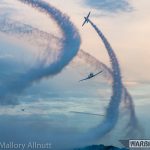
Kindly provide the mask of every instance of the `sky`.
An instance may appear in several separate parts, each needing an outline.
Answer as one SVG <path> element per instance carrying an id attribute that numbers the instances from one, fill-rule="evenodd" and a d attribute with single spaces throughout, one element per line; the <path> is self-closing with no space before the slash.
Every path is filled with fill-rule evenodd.
<path id="1" fill-rule="evenodd" d="M 149 23 L 149 2 L 148 0 L 140 1 L 142 0 L 136 1 L 134 0 L 130 1 L 120 0 L 122 1 L 111 0 L 101 1 L 93 0 L 95 1 L 86 0 L 82 1 L 78 0 L 76 1 L 70 0 L 66 0 L 60 2 L 59 0 L 53 1 L 48 0 L 52 4 L 61 10 L 68 15 L 77 27 L 81 34 L 82 39 L 82 43 L 81 48 L 95 56 L 99 59 L 103 61 L 108 64 L 108 58 L 105 52 L 103 44 L 98 42 L 98 38 L 95 34 L 92 28 L 88 25 L 83 28 L 81 28 L 82 21 L 84 16 L 90 11 L 92 10 L 91 19 L 96 22 L 98 26 L 100 26 L 112 44 L 115 50 L 120 61 L 125 80 L 133 81 L 134 80 L 137 82 L 141 81 L 142 82 L 149 82 L 149 76 L 150 74 L 149 69 L 145 69 L 150 65 L 149 57 L 150 55 L 150 51 L 148 50 L 149 44 L 148 40 L 150 35 Z M 15 15 L 15 19 L 23 19 L 28 22 L 28 21 L 32 22 L 37 26 L 42 26 L 47 30 L 51 30 L 47 27 L 52 24 L 50 21 L 46 21 L 46 18 L 43 14 L 43 20 L 45 17 L 45 21 L 42 22 L 35 18 L 36 15 L 42 16 L 42 14 L 34 11 L 34 20 L 30 17 L 26 16 L 26 9 L 33 11 L 26 6 L 22 7 L 20 12 L 16 16 L 16 10 L 20 11 L 19 10 L 22 5 L 18 2 L 14 1 L 6 2 L 11 4 L 8 6 L 12 9 L 7 10 L 8 12 L 13 11 Z M 50 32 L 55 33 L 57 32 L 57 28 L 53 28 Z M 15 5 L 11 5 L 12 2 Z M 63 4 L 66 3 L 65 7 Z M 10 15 L 13 16 L 13 13 Z M 21 16 L 24 15 L 24 17 Z"/>
<path id="2" fill-rule="evenodd" d="M 131 80 L 142 81 L 146 80 L 149 81 L 149 76 L 150 74 L 149 69 L 145 69 L 150 65 L 149 56 L 150 56 L 150 52 L 148 48 L 149 46 L 149 41 L 148 41 L 150 34 L 149 23 L 150 25 L 149 16 L 149 6 L 148 8 L 150 2 L 148 0 L 140 1 L 142 0 L 136 1 L 137 0 L 127 1 L 122 0 L 118 2 L 114 0 L 99 1 L 95 0 L 96 1 L 86 1 L 74 1 L 69 1 L 66 5 L 66 7 L 62 7 L 67 14 L 71 14 L 71 19 L 76 20 L 75 24 L 76 23 L 81 33 L 82 39 L 82 45 L 81 47 L 100 59 L 107 62 L 107 55 L 105 55 L 105 51 L 103 45 L 99 43 L 95 34 L 91 27 L 87 25 L 85 28 L 81 28 L 82 18 L 90 11 L 92 10 L 91 19 L 96 22 L 98 26 L 100 26 L 102 30 L 106 35 L 109 40 L 112 44 L 114 48 L 121 63 L 122 68 L 125 79 Z M 63 4 L 56 0 L 54 3 L 61 7 Z M 101 50 L 98 46 L 97 45 L 101 46 Z M 97 5 L 98 2 L 100 3 Z"/>
<path id="3" fill-rule="evenodd" d="M 4 98 L 6 101 L 6 106 L 0 105 L 0 135 L 6 135 L 1 137 L 3 141 L 8 141 L 13 140 L 27 143 L 28 139 L 34 140 L 38 140 L 43 142 L 51 140 L 54 145 L 54 149 L 60 148 L 68 140 L 72 141 L 77 135 L 85 132 L 101 123 L 104 118 L 97 116 L 105 114 L 112 92 L 111 89 L 111 83 L 107 78 L 105 73 L 92 80 L 85 82 L 82 85 L 77 82 L 92 71 L 95 72 L 100 71 L 96 68 L 91 66 L 75 57 L 73 61 L 62 70 L 59 74 L 40 79 L 34 82 L 20 94 L 12 97 Z M 150 4 L 149 0 L 86 0 L 43 0 L 58 8 L 62 12 L 69 16 L 81 38 L 81 42 L 80 49 L 84 50 L 105 64 L 110 67 L 108 55 L 103 44 L 91 26 L 87 24 L 83 27 L 81 26 L 86 15 L 91 11 L 90 19 L 103 31 L 113 48 L 119 61 L 122 74 L 123 81 L 133 98 L 135 104 L 136 112 L 140 122 L 147 132 L 149 133 L 148 127 L 150 123 L 147 119 L 146 115 L 149 111 L 149 96 L 150 70 L 148 69 L 150 65 L 150 44 L 148 39 L 150 38 L 150 20 L 149 16 L 150 10 L 149 8 Z M 59 27 L 56 22 L 47 15 L 15 0 L 1 0 L 0 5 L 0 35 L 0 67 L 1 73 L 0 86 L 1 92 L 7 90 L 7 85 L 16 80 L 23 74 L 35 66 L 40 66 L 41 59 L 45 63 L 43 59 L 47 54 L 50 58 L 46 60 L 46 66 L 59 58 L 59 50 L 62 44 L 59 40 L 63 38 L 64 34 Z M 108 145 L 112 144 L 119 145 L 116 141 L 122 137 L 120 134 L 128 116 L 122 117 L 125 113 L 127 116 L 129 112 L 123 107 L 124 103 L 120 106 L 121 112 L 121 118 L 115 129 L 100 141 Z M 26 24 L 31 25 L 25 28 L 30 31 L 30 26 L 35 28 L 35 33 L 29 36 L 21 34 L 17 30 L 13 29 L 14 32 L 10 31 L 3 24 L 3 20 L 8 19 L 9 23 L 15 23 L 22 27 L 22 24 Z M 74 114 L 73 111 L 86 112 L 99 115 L 94 115 Z M 38 33 L 36 29 L 49 33 L 49 39 L 45 38 L 42 33 Z M 1 29 L 8 31 L 8 33 L 4 33 Z M 26 108 L 24 112 L 21 111 L 22 108 Z M 65 147 L 75 146 L 70 144 Z M 18 84 L 11 86 L 16 88 Z M 58 147 L 57 142 L 62 143 Z M 148 138 L 150 135 L 142 136 Z M 48 49 L 53 49 L 48 53 Z M 117 138 L 112 139 L 113 135 Z M 77 40 L 75 35 L 74 40 Z M 0 103 L 3 104 L 3 99 Z M 7 125 L 12 124 L 12 126 Z"/>

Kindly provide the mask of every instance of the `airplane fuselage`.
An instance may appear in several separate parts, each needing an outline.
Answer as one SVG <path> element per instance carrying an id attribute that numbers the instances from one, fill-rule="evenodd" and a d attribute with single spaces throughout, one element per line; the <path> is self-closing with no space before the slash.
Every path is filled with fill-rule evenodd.
<path id="1" fill-rule="evenodd" d="M 91 73 L 88 77 L 91 78 L 95 76 Z"/>
<path id="2" fill-rule="evenodd" d="M 84 18 L 87 24 L 89 21 L 87 17 L 86 17 L 84 17 Z"/>

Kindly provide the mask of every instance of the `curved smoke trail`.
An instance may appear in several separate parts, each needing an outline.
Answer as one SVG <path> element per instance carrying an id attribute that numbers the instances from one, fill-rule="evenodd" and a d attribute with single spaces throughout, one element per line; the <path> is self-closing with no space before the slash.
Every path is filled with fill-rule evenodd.
<path id="1" fill-rule="evenodd" d="M 99 134 L 98 137 L 101 137 L 110 131 L 115 125 L 117 121 L 118 117 L 118 107 L 117 110 L 112 110 L 115 109 L 117 105 L 118 106 L 120 102 L 119 101 L 118 99 L 121 97 L 120 94 L 119 95 L 115 89 L 114 90 L 114 96 L 113 94 L 112 99 L 116 102 L 117 100 L 117 103 L 113 104 L 115 103 L 111 101 L 107 110 L 107 114 L 105 119 L 103 123 L 98 127 L 97 128 L 97 133 L 95 134 Z M 112 59 L 111 58 L 112 67 L 115 63 L 115 67 L 113 67 L 113 73 L 111 70 L 108 70 L 109 73 L 112 74 L 114 80 L 113 83 L 113 87 L 116 88 L 119 87 L 119 85 L 121 81 L 120 71 L 118 71 L 119 67 L 117 60 L 114 53 L 110 50 L 109 51 L 109 55 Z M 121 91 L 124 89 L 125 93 L 125 99 L 129 100 L 130 105 L 129 106 L 131 110 L 131 117 L 129 125 L 131 126 L 131 121 L 133 124 L 133 115 L 135 119 L 135 113 L 132 107 L 133 107 L 132 99 L 124 87 L 122 87 L 123 89 Z M 109 44 L 103 35 L 101 33 L 101 37 L 103 37 L 103 39 L 106 45 L 106 48 L 109 49 L 111 48 Z M 33 80 L 29 80 L 32 82 L 45 76 L 45 75 L 48 76 L 52 74 L 47 73 L 40 76 L 38 76 L 38 78 L 33 78 Z M 118 83 L 118 73 L 120 77 L 120 81 Z M 33 70 L 32 69 L 30 73 L 29 71 L 29 74 L 32 73 Z M 110 124 L 110 118 L 112 122 L 111 123 L 113 124 Z M 104 127 L 102 129 L 98 128 L 100 127 Z M 39 69 L 36 68 L 34 71 Z M 104 131 L 99 131 L 99 129 L 102 130 Z M 122 85 L 120 85 L 120 88 L 121 88 Z M 105 126 L 105 130 L 103 130 L 104 128 Z M 34 5 L 35 5 L 36 4 L 31 4 Z M 38 8 L 38 9 L 42 9 L 40 8 Z M 43 69 L 42 67 L 41 71 Z M 35 77 L 37 75 L 33 76 Z M 117 80 L 117 85 L 116 83 Z M 26 0 L 25 2 L 27 2 Z M 34 7 L 36 6 L 32 6 Z M 62 41 L 64 41 L 63 39 Z M 116 64 L 117 62 L 117 66 Z M 28 1 L 29 3 L 29 0 Z M 45 8 L 45 5 L 44 6 Z M 43 6 L 42 8 L 43 9 Z M 118 90 L 119 88 L 117 89 Z M 113 116 L 114 115 L 116 116 Z M 114 118 L 116 119 L 113 119 Z"/>
<path id="2" fill-rule="evenodd" d="M 28 38 L 34 34 L 35 36 L 36 34 L 38 38 L 39 37 L 45 40 L 52 38 L 58 39 L 58 37 L 56 37 L 56 36 L 49 33 L 47 33 L 38 29 L 39 28 L 33 28 L 32 26 L 25 24 L 22 23 L 18 21 L 15 21 L 9 18 L 6 18 L 2 19 L 3 17 L 2 15 L 2 18 L 0 20 L 0 31 L 7 34 L 14 35 L 24 36 L 26 33 L 28 36 Z"/>
<path id="3" fill-rule="evenodd" d="M 37 51 L 38 48 L 38 53 L 36 52 L 36 56 L 38 57 L 36 62 L 42 64 L 43 64 L 49 60 L 54 61 L 54 58 L 57 58 L 59 53 L 60 53 L 63 39 L 56 36 L 50 33 L 48 33 L 38 29 L 39 28 L 34 28 L 31 26 L 9 18 L 3 18 L 5 19 L 0 19 L 0 32 L 1 32 L 8 35 L 14 36 L 20 40 L 20 39 L 23 40 L 24 43 L 30 43 L 30 45 L 35 46 L 36 46 L 36 51 Z M 42 52 L 41 50 L 42 48 Z M 49 63 L 50 65 L 50 62 Z"/>
<path id="4" fill-rule="evenodd" d="M 37 0 L 38 1 L 32 0 L 18 0 L 35 8 L 44 13 L 45 13 L 54 19 L 57 24 L 60 28 L 64 36 L 64 38 L 62 42 L 63 44 L 63 48 L 61 49 L 61 53 L 58 60 L 43 70 L 42 74 L 39 74 L 39 78 L 43 77 L 43 73 L 44 73 L 44 77 L 50 75 L 59 73 L 65 66 L 69 64 L 69 63 L 77 53 L 79 49 L 81 40 L 80 37 L 80 36 L 76 28 L 69 19 L 69 18 L 57 9 L 49 4 L 45 2 Z"/>
<path id="5" fill-rule="evenodd" d="M 102 137 L 111 131 L 115 126 L 118 120 L 119 110 L 119 106 L 121 102 L 122 92 L 122 83 L 121 74 L 118 61 L 113 49 L 112 48 L 107 40 L 103 34 L 91 20 L 89 20 L 89 22 L 95 30 L 102 40 L 107 50 L 110 60 L 112 68 L 113 76 L 113 87 L 112 85 L 113 95 L 112 94 L 111 99 L 108 107 L 106 113 L 105 117 L 102 123 L 93 130 L 95 133 L 95 135 L 93 135 L 97 138 L 101 138 Z"/>
<path id="6" fill-rule="evenodd" d="M 10 34 L 19 38 L 20 40 L 20 35 L 25 41 L 26 39 L 29 43 L 33 44 L 42 49 L 44 49 L 45 45 L 49 45 L 48 41 L 49 42 L 54 38 L 59 44 L 61 41 L 61 39 L 55 36 L 50 34 L 51 33 L 44 32 L 40 30 L 29 25 L 23 24 L 17 21 L 10 20 L 6 20 L 2 23 L 0 23 L 0 31 L 6 33 L 6 34 Z M 129 132 L 130 134 L 136 130 L 138 130 L 138 121 L 136 116 L 133 102 L 132 98 L 130 94 L 127 90 L 125 86 L 123 86 L 122 92 L 123 90 L 122 98 L 122 102 L 123 100 L 127 108 L 130 113 L 130 119 L 128 124 L 127 125 L 127 129 L 129 129 Z M 87 63 L 89 64 L 96 69 L 102 68 L 103 71 L 104 69 L 105 75 L 106 73 L 105 78 L 113 80 L 113 73 L 111 69 L 109 68 L 104 64 L 88 53 L 82 50 L 81 49 L 78 53 L 77 57 L 83 60 Z M 19 33 L 18 31 L 19 29 Z M 44 59 L 46 59 L 45 57 Z M 37 39 L 39 40 L 36 40 Z M 43 43 L 45 44 L 42 44 Z"/>
<path id="7" fill-rule="evenodd" d="M 59 10 L 47 3 L 42 1 L 28 0 L 18 0 L 29 5 L 36 9 L 45 13 L 51 17 L 53 18 L 56 23 L 60 28 L 63 34 L 64 38 L 62 39 L 62 43 L 63 45 L 57 60 L 53 62 L 49 65 L 48 66 L 44 66 L 44 64 L 41 64 L 40 66 L 33 68 L 26 73 L 18 77 L 17 81 L 13 81 L 4 87 L 0 92 L 0 97 L 1 101 L 0 102 L 3 104 L 7 104 L 8 101 L 15 95 L 20 93 L 34 82 L 48 76 L 57 74 L 61 72 L 65 66 L 69 64 L 69 63 L 76 55 L 79 49 L 81 40 L 78 31 L 66 15 L 62 14 Z"/>
<path id="8" fill-rule="evenodd" d="M 18 37 L 20 39 L 21 36 L 21 39 L 25 38 L 32 44 L 36 42 L 34 41 L 38 41 L 35 43 L 39 43 L 37 44 L 44 49 L 45 44 L 47 47 L 47 45 L 51 46 L 53 43 L 54 42 L 58 42 L 59 40 L 59 43 L 62 42 L 58 37 L 49 33 L 47 33 L 38 29 L 39 28 L 34 28 L 29 25 L 21 23 L 21 22 L 13 20 L 9 18 L 4 18 L 2 15 L 1 17 L 5 19 L 0 19 L 0 32 L 5 33 L 3 34 L 7 34 L 9 35 Z M 44 41 L 44 42 L 40 40 L 43 39 Z"/>
<path id="9" fill-rule="evenodd" d="M 122 86 L 122 103 L 123 101 L 125 105 L 130 114 L 129 120 L 126 127 L 127 127 L 126 130 L 128 129 L 127 135 L 133 135 L 131 134 L 135 135 L 134 134 L 134 132 L 138 131 L 139 132 L 141 129 L 141 127 L 140 127 L 138 119 L 137 119 L 135 110 L 133 101 L 132 97 L 125 86 L 123 84 Z M 103 72 L 106 73 L 105 78 L 113 80 L 113 74 L 112 70 L 103 63 L 98 60 L 94 57 L 92 56 L 88 53 L 82 50 L 81 49 L 78 53 L 78 57 L 83 60 L 87 63 L 93 67 L 94 65 L 95 69 L 103 68 L 101 69 L 105 71 Z M 137 133 L 135 133 L 135 134 L 139 134 Z"/>

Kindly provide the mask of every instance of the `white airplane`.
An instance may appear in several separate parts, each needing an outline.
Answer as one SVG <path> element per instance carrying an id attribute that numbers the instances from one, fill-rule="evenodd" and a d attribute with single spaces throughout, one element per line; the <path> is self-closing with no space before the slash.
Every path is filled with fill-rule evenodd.
<path id="1" fill-rule="evenodd" d="M 86 16 L 88 17 L 84 17 L 85 21 L 83 22 L 82 27 L 86 24 L 84 23 L 88 23 L 89 21 L 89 17 L 91 13 L 90 11 L 88 15 Z"/>
<path id="2" fill-rule="evenodd" d="M 95 74 L 91 73 L 90 73 L 87 78 L 80 80 L 79 82 L 90 79 L 94 77 L 103 72 L 104 71 L 101 71 Z"/>

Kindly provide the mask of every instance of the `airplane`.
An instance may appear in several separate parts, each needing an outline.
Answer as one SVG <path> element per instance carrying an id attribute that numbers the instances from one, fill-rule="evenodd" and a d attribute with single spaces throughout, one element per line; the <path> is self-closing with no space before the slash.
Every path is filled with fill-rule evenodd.
<path id="1" fill-rule="evenodd" d="M 101 71 L 95 74 L 91 73 L 90 73 L 87 78 L 80 80 L 79 82 L 90 79 L 94 77 L 103 72 L 104 71 Z"/>
<path id="2" fill-rule="evenodd" d="M 99 114 L 86 112 L 82 112 L 74 111 L 70 111 L 70 113 L 78 114 L 89 115 L 101 116 L 105 116 L 103 114 Z"/>
<path id="3" fill-rule="evenodd" d="M 87 16 L 88 17 L 84 17 L 85 21 L 83 22 L 82 27 L 86 24 L 84 23 L 88 23 L 89 21 L 89 17 L 91 13 L 90 11 Z"/>
<path id="4" fill-rule="evenodd" d="M 25 109 L 21 109 L 21 111 L 25 111 Z"/>

